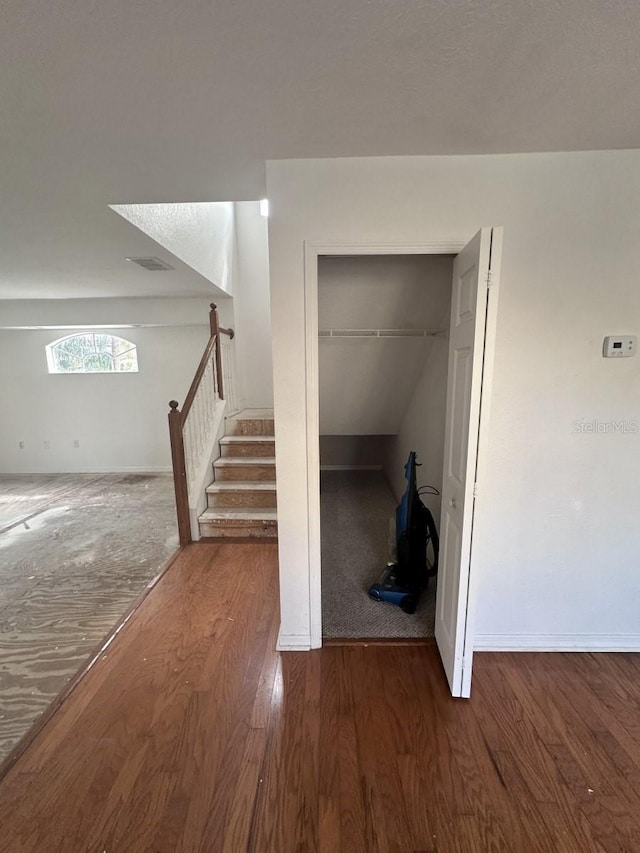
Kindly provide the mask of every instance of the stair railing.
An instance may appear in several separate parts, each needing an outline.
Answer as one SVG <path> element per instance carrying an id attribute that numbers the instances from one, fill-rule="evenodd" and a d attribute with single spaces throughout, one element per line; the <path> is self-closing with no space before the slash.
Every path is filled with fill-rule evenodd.
<path id="1" fill-rule="evenodd" d="M 235 380 L 236 372 L 235 342 L 233 336 L 229 336 L 223 333 L 220 337 L 220 342 L 222 362 L 222 374 L 224 386 L 224 397 L 226 404 L 226 414 L 228 415 L 238 411 L 239 407 L 236 391 L 236 384 Z"/>
<path id="2" fill-rule="evenodd" d="M 181 547 L 192 541 L 189 505 L 189 483 L 195 477 L 210 444 L 215 421 L 215 411 L 219 401 L 224 400 L 224 386 L 221 339 L 223 335 L 233 340 L 235 331 L 220 326 L 216 305 L 212 303 L 209 316 L 210 326 L 210 337 L 181 411 L 177 400 L 169 402 L 170 411 L 168 417 L 179 539 Z"/>

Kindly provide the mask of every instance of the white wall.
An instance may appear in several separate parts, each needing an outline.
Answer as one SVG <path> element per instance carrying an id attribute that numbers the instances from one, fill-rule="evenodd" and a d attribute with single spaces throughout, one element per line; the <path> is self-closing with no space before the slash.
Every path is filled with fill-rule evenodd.
<path id="1" fill-rule="evenodd" d="M 445 255 L 363 255 L 320 257 L 318 264 L 318 313 L 320 329 L 413 329 L 432 328 L 440 323 L 451 287 L 452 259 Z"/>
<path id="2" fill-rule="evenodd" d="M 576 420 L 631 421 L 640 415 L 640 359 L 603 360 L 600 347 L 605 333 L 636 333 L 640 324 L 640 255 L 637 250 L 640 197 L 640 151 L 586 153 L 269 162 L 266 170 L 271 204 L 270 247 L 282 614 L 281 636 L 302 644 L 310 635 L 305 414 L 304 241 L 361 243 L 380 242 L 409 244 L 436 241 L 466 242 L 483 225 L 505 225 L 490 442 L 474 530 L 474 566 L 480 585 L 476 627 L 479 647 L 640 647 L 638 555 L 640 551 L 640 433 L 580 432 L 572 426 Z"/>
<path id="3" fill-rule="evenodd" d="M 449 337 L 439 337 L 434 339 L 427 359 L 402 422 L 399 433 L 391 438 L 384 466 L 386 476 L 398 501 L 406 487 L 404 469 L 409 453 L 415 450 L 420 467 L 416 470 L 418 487 L 430 485 L 441 491 L 443 470 L 448 357 Z M 421 499 L 433 514 L 439 531 L 440 527 L 441 496 L 424 493 Z M 443 323 L 448 326 L 448 313 Z"/>
<path id="4" fill-rule="evenodd" d="M 242 405 L 253 408 L 273 408 L 273 393 L 269 281 L 268 220 L 260 215 L 258 201 L 235 202 L 236 256 L 234 295 L 235 325 L 237 336 L 235 340 L 236 362 L 239 392 Z"/>
<path id="5" fill-rule="evenodd" d="M 429 330 L 441 329 L 443 309 L 450 297 L 452 261 L 447 256 L 377 255 L 378 256 L 324 257 L 318 261 L 318 318 L 320 330 L 370 329 Z M 353 338 L 321 336 L 319 341 L 320 411 L 320 432 L 324 434 L 390 434 L 398 431 L 431 346 L 432 338 Z"/>
<path id="6" fill-rule="evenodd" d="M 201 202 L 197 203 L 171 203 L 112 205 L 111 209 L 122 216 L 173 254 L 222 290 L 231 294 L 233 290 L 234 228 L 234 202 Z"/>
<path id="7" fill-rule="evenodd" d="M 368 435 L 320 435 L 320 462 L 321 468 L 375 468 L 382 469 L 389 452 L 389 444 L 396 437 L 387 435 Z"/>
<path id="8" fill-rule="evenodd" d="M 109 327 L 114 326 L 122 328 L 123 324 L 155 326 L 207 325 L 210 303 L 216 300 L 223 325 L 233 320 L 233 300 L 229 297 L 213 299 L 203 298 L 126 298 L 52 299 L 0 300 L 0 328 L 35 328 L 54 327 L 68 329 L 76 328 L 83 329 L 93 326 Z"/>
<path id="9" fill-rule="evenodd" d="M 208 324 L 113 329 L 113 333 L 132 341 L 138 346 L 139 374 L 49 375 L 44 346 L 68 333 L 63 330 L 33 330 L 5 329 L 0 331 L 0 384 L 5 402 L 0 428 L 0 473 L 15 473 L 142 470 L 170 469 L 170 459 L 167 421 L 168 401 L 173 398 L 183 401 L 208 339 Z M 150 306 L 150 316 L 156 311 L 156 319 L 169 317 L 156 306 Z M 42 307 L 36 300 L 33 309 L 41 320 Z M 68 317 L 74 315 L 74 306 L 70 301 Z M 72 446 L 75 439 L 80 441 L 79 449 Z M 19 448 L 19 441 L 24 441 L 24 449 Z M 45 441 L 50 442 L 50 449 L 45 449 Z"/>

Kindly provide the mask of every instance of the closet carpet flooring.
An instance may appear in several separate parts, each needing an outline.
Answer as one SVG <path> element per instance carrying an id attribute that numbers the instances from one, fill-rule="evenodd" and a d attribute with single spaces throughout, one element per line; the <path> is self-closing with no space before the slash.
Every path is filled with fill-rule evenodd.
<path id="1" fill-rule="evenodd" d="M 354 638 L 424 638 L 434 636 L 436 581 L 430 581 L 428 589 L 421 597 L 416 614 L 406 615 L 400 608 L 387 603 L 373 601 L 367 594 L 369 586 L 378 579 L 387 562 L 393 538 L 390 534 L 390 519 L 395 517 L 396 501 L 382 473 L 375 471 L 322 471 L 321 476 L 321 552 L 323 635 L 325 639 Z"/>
<path id="2" fill-rule="evenodd" d="M 172 477 L 168 474 L 116 474 L 112 475 L 70 475 L 0 476 L 0 761 L 4 758 L 84 663 L 109 630 L 113 628 L 178 547 Z"/>

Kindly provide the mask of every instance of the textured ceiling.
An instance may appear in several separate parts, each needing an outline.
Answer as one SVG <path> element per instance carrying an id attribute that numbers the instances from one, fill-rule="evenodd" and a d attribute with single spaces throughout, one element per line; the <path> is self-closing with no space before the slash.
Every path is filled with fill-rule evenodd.
<path id="1" fill-rule="evenodd" d="M 483 3 L 466 0 L 325 0 L 315 3 L 292 0 L 217 0 L 108 0 L 1 0 L 0 15 L 0 296 L 151 295 L 159 286 L 180 293 L 205 292 L 206 280 L 184 267 L 170 284 L 124 266 L 125 255 L 157 254 L 155 244 L 106 208 L 110 204 L 247 199 L 263 195 L 265 159 L 399 154 L 486 153 L 639 147 L 640 143 L 639 69 L 640 17 L 637 0 L 492 0 Z"/>

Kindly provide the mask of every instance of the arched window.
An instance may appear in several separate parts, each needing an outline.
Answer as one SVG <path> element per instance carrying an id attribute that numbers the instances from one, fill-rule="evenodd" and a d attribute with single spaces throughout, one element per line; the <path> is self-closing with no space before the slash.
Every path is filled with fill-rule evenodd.
<path id="1" fill-rule="evenodd" d="M 137 350 L 133 343 L 116 336 L 99 332 L 86 332 L 65 337 L 47 345 L 46 350 L 49 373 L 93 373 L 138 372 Z"/>

